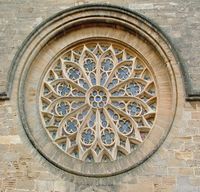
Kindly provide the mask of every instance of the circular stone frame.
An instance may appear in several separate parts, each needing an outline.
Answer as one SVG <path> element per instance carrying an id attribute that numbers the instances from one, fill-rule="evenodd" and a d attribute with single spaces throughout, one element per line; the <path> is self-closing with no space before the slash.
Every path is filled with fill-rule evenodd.
<path id="1" fill-rule="evenodd" d="M 96 85 L 98 86 L 95 86 L 91 87 L 86 95 L 86 99 L 88 104 L 92 107 L 94 107 L 91 103 L 90 99 L 93 92 L 97 90 L 99 91 L 99 90 L 103 91 L 103 94 L 104 92 L 106 97 L 107 97 L 106 101 L 105 101 L 103 106 L 101 107 L 95 107 L 98 108 L 103 108 L 108 102 L 109 95 L 108 90 L 107 90 L 103 87 Z"/>
<path id="2" fill-rule="evenodd" d="M 163 142 L 167 135 L 173 122 L 176 110 L 177 100 L 177 89 L 175 73 L 177 69 L 178 63 L 169 43 L 160 31 L 151 23 L 143 17 L 131 11 L 114 6 L 104 5 L 89 5 L 85 6 L 81 6 L 63 11 L 50 18 L 44 22 L 28 36 L 19 52 L 20 53 L 15 63 L 17 70 L 21 71 L 18 90 L 18 107 L 21 120 L 24 129 L 29 139 L 33 145 L 42 156 L 54 165 L 59 168 L 70 173 L 90 177 L 99 177 L 110 176 L 122 173 L 141 164 L 155 152 Z M 79 42 L 88 40 L 101 39 L 110 39 L 118 42 L 127 44 L 139 54 L 142 58 L 147 59 L 148 66 L 154 74 L 158 92 L 158 108 L 156 121 L 154 126 L 150 133 L 143 143 L 139 145 L 138 149 L 124 158 L 112 162 L 90 163 L 80 161 L 69 156 L 62 152 L 50 139 L 40 121 L 38 106 L 38 94 L 40 89 L 41 79 L 47 69 L 54 59 L 70 46 Z"/>

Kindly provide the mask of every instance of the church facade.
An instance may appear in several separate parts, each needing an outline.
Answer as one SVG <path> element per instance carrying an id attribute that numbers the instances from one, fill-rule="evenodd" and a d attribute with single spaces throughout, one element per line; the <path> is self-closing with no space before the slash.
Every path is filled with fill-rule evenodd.
<path id="1" fill-rule="evenodd" d="M 19 192 L 23 191 L 42 192 L 130 192 L 134 191 L 163 192 L 200 192 L 200 123 L 199 54 L 199 13 L 200 3 L 196 1 L 135 1 L 97 1 L 61 1 L 57 2 L 48 0 L 40 2 L 2 1 L 0 5 L 1 15 L 1 35 L 0 100 L 0 143 L 1 151 L 0 169 L 1 177 L 0 188 L 2 192 Z"/>

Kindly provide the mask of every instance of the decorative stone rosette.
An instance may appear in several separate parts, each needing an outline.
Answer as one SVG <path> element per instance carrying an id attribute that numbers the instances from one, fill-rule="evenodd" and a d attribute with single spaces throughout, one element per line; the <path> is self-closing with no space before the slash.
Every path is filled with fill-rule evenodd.
<path id="1" fill-rule="evenodd" d="M 42 81 L 42 87 L 40 93 L 40 112 L 43 125 L 52 141 L 66 154 L 83 161 L 92 162 L 113 161 L 129 154 L 137 148 L 138 144 L 143 142 L 153 127 L 156 116 L 157 99 L 155 82 L 150 70 L 145 61 L 141 58 L 130 48 L 120 44 L 107 41 L 92 41 L 73 46 L 56 58 L 47 71 Z"/>

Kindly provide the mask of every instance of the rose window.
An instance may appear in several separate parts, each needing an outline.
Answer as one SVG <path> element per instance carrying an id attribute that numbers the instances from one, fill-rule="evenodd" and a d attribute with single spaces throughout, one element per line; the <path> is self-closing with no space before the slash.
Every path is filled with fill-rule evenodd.
<path id="1" fill-rule="evenodd" d="M 155 81 L 146 61 L 132 49 L 126 46 L 117 43 L 97 41 L 74 46 L 68 49 L 62 54 L 52 63 L 42 81 L 42 87 L 40 95 L 40 112 L 43 124 L 53 143 L 57 145 L 64 153 L 80 160 L 90 162 L 96 162 L 113 161 L 129 154 L 137 148 L 137 146 L 143 142 L 153 127 L 156 115 L 157 100 Z"/>

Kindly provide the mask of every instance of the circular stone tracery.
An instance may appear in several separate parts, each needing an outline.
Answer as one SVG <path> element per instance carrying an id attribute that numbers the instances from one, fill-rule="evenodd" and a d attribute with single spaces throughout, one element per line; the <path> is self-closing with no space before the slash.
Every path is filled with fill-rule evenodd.
<path id="1" fill-rule="evenodd" d="M 154 125 L 156 114 L 157 99 L 155 82 L 151 73 L 147 65 L 142 58 L 131 49 L 126 46 L 117 43 L 98 41 L 91 41 L 90 43 L 80 44 L 67 50 L 59 57 L 52 64 L 44 77 L 40 96 L 41 106 L 40 108 L 43 124 L 52 141 L 63 151 L 67 154 L 83 161 L 95 162 L 112 161 L 129 154 L 136 148 L 138 144 L 142 143 Z"/>
<path id="2" fill-rule="evenodd" d="M 94 86 L 96 87 L 92 87 L 92 88 L 89 92 L 88 96 L 89 98 L 89 102 L 90 106 L 92 106 L 94 108 L 102 108 L 106 106 L 108 102 L 108 91 L 106 90 L 102 87 Z"/>

